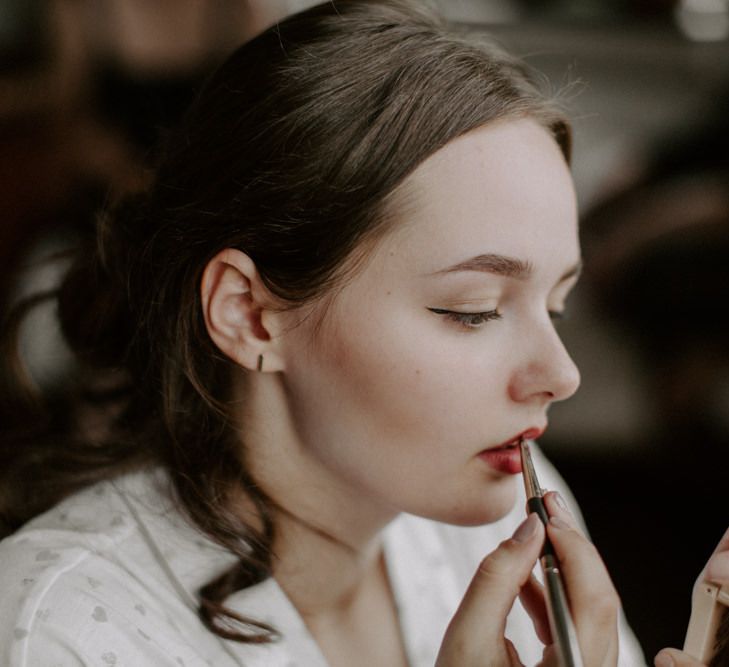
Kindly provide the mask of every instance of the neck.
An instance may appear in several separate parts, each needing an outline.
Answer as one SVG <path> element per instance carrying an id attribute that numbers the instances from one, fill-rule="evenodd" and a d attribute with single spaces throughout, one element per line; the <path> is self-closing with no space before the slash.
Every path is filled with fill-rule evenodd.
<path id="1" fill-rule="evenodd" d="M 296 433 L 285 412 L 277 412 L 270 407 L 281 403 L 275 375 L 255 377 L 259 381 L 257 391 L 247 392 L 245 420 L 240 429 L 251 474 L 261 488 L 281 509 L 275 512 L 276 535 L 273 547 L 273 575 L 304 618 L 339 615 L 356 604 L 361 592 L 384 573 L 382 555 L 382 530 L 398 513 L 394 508 L 385 507 L 359 494 L 356 489 L 327 470 L 300 445 Z M 250 517 L 250 504 L 242 497 L 239 503 L 241 512 Z M 259 424 L 258 417 L 269 417 Z"/>
<path id="2" fill-rule="evenodd" d="M 297 518 L 286 517 L 277 523 L 277 536 L 274 546 L 274 577 L 304 618 L 339 617 L 355 607 L 364 590 L 382 575 L 384 566 L 381 533 L 376 531 L 367 542 L 360 542 L 355 548 L 343 541 L 330 531 L 304 524 Z"/>

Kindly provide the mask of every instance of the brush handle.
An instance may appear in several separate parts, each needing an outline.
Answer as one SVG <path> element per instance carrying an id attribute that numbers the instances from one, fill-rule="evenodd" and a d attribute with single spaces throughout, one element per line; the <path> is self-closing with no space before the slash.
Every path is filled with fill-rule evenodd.
<path id="1" fill-rule="evenodd" d="M 527 500 L 528 513 L 535 512 L 545 526 L 549 523 L 549 517 L 542 497 L 538 496 L 534 496 Z M 556 557 L 553 547 L 548 537 L 545 540 L 540 558 L 548 555 Z"/>
<path id="2" fill-rule="evenodd" d="M 550 540 L 546 537 L 540 558 L 546 591 L 546 600 L 550 629 L 561 667 L 583 667 L 575 627 L 569 611 L 569 607 L 565 590 L 559 567 L 559 563 Z M 542 522 L 546 526 L 550 520 L 542 497 L 535 496 L 528 499 L 527 503 L 528 511 L 536 513 Z"/>
<path id="3" fill-rule="evenodd" d="M 575 626 L 570 615 L 568 603 L 560 571 L 556 563 L 556 559 L 551 555 L 546 555 L 541 560 L 545 583 L 548 617 L 553 640 L 561 667 L 583 667 Z"/>

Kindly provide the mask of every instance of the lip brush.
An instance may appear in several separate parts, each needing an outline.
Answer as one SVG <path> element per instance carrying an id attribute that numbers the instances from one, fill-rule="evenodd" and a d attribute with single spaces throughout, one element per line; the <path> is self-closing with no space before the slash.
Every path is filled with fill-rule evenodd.
<path id="1" fill-rule="evenodd" d="M 545 537 L 545 541 L 540 557 L 540 562 L 543 573 L 550 630 L 561 667 L 583 667 L 575 626 L 570 613 L 559 564 L 553 547 L 548 537 Z M 546 527 L 549 517 L 543 499 L 543 490 L 539 485 L 528 445 L 524 439 L 519 442 L 522 465 L 522 471 L 526 492 L 528 513 L 535 512 Z"/>

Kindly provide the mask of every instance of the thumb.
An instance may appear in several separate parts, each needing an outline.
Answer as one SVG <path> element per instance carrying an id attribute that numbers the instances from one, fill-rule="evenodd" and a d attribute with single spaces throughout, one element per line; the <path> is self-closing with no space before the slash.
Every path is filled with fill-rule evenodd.
<path id="1" fill-rule="evenodd" d="M 520 590 L 528 581 L 544 540 L 544 526 L 536 515 L 533 513 L 519 526 L 512 537 L 504 541 L 482 561 L 466 592 L 462 601 L 447 630 L 438 660 L 438 667 L 457 665 L 481 664 L 484 655 L 500 655 L 504 664 L 512 664 L 508 647 L 504 637 L 507 616 Z"/>
<path id="2" fill-rule="evenodd" d="M 677 649 L 668 648 L 660 651 L 654 658 L 654 665 L 657 667 L 705 667 L 703 663 L 690 656 L 686 653 Z"/>

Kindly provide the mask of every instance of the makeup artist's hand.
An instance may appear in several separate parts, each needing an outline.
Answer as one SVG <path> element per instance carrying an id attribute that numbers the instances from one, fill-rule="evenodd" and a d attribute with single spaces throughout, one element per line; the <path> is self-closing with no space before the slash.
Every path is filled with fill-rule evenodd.
<path id="1" fill-rule="evenodd" d="M 720 541 L 706 565 L 697 578 L 697 582 L 709 582 L 720 585 L 729 585 L 729 528 Z M 662 649 L 656 656 L 654 662 L 657 667 L 703 667 L 702 663 L 682 651 L 672 648 Z"/>
<path id="2" fill-rule="evenodd" d="M 504 636 L 507 616 L 517 596 L 532 619 L 538 636 L 546 646 L 541 666 L 556 667 L 557 661 L 549 630 L 543 588 L 531 574 L 539 556 L 544 539 L 545 528 L 533 513 L 516 531 L 511 539 L 506 540 L 483 560 L 446 632 L 435 667 L 483 667 L 522 666 L 514 645 Z M 618 646 L 617 618 L 620 601 L 603 563 L 595 548 L 583 534 L 571 514 L 559 505 L 555 492 L 545 495 L 545 504 L 552 519 L 547 531 L 562 565 L 562 573 L 585 665 L 611 667 L 617 664 Z"/>

